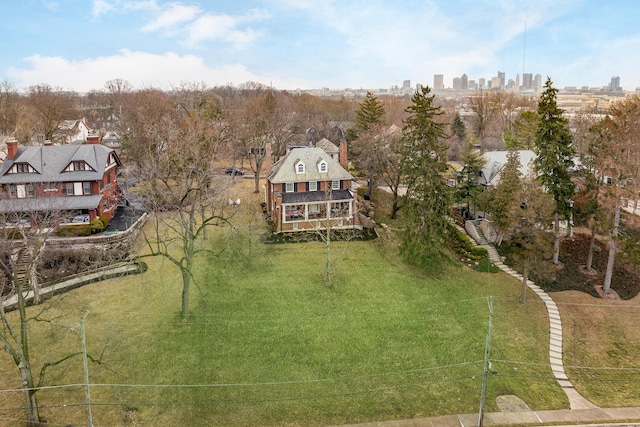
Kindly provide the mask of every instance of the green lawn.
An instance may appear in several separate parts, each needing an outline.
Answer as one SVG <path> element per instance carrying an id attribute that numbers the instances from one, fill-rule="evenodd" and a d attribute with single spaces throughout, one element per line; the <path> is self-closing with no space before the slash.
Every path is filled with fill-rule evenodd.
<path id="1" fill-rule="evenodd" d="M 54 323 L 39 323 L 32 329 L 34 366 L 80 349 L 79 320 L 88 309 L 86 327 L 88 351 L 95 357 L 102 355 L 102 364 L 89 364 L 94 425 L 208 426 L 213 425 L 323 425 L 399 419 L 457 413 L 477 413 L 479 407 L 485 340 L 489 316 L 488 297 L 493 299 L 492 365 L 487 387 L 486 411 L 496 411 L 495 396 L 515 393 L 534 409 L 568 408 L 568 402 L 548 367 L 548 320 L 544 306 L 531 293 L 528 305 L 517 303 L 521 284 L 504 274 L 478 273 L 462 267 L 445 266 L 437 276 L 430 276 L 399 261 L 396 246 L 384 239 L 333 244 L 335 270 L 331 287 L 324 283 L 325 248 L 319 243 L 276 245 L 260 245 L 255 235 L 250 239 L 235 239 L 218 233 L 202 244 L 228 248 L 220 257 L 204 256 L 198 259 L 197 285 L 192 292 L 192 316 L 179 317 L 181 281 L 178 269 L 160 258 L 149 258 L 147 273 L 88 285 L 48 302 L 43 318 L 57 317 Z M 78 357 L 49 370 L 47 385 L 76 385 L 38 391 L 43 417 L 52 423 L 86 424 L 82 361 Z M 0 394 L 0 418 L 20 418 L 21 392 Z M 4 353 L 0 358 L 2 389 L 19 388 L 18 374 Z"/>

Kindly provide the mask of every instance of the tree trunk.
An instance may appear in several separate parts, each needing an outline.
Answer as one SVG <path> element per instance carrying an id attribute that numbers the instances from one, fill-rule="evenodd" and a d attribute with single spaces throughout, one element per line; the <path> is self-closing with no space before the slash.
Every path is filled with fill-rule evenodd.
<path id="1" fill-rule="evenodd" d="M 25 390 L 26 406 L 28 426 L 31 427 L 40 425 L 39 412 L 36 397 L 36 391 L 34 387 L 29 363 L 22 360 L 20 370 L 21 376 Z"/>
<path id="2" fill-rule="evenodd" d="M 610 294 L 611 290 L 611 283 L 617 248 L 617 242 L 618 230 L 620 219 L 620 204 L 618 200 L 615 211 L 614 222 L 614 227 L 612 233 L 611 239 L 609 243 L 609 252 L 607 265 L 603 287 L 603 294 L 606 295 Z"/>
<path id="3" fill-rule="evenodd" d="M 331 280 L 331 237 L 330 235 L 331 231 L 329 227 L 327 227 L 326 233 L 326 242 L 325 240 L 326 248 L 326 254 L 325 283 L 330 286 Z"/>
<path id="4" fill-rule="evenodd" d="M 522 276 L 523 276 L 521 293 L 520 300 L 521 303 L 525 304 L 526 302 L 527 285 L 528 279 L 528 269 L 526 265 L 523 265 L 523 272 Z"/>
<path id="5" fill-rule="evenodd" d="M 18 311 L 20 315 L 20 336 L 19 349 L 17 349 L 17 360 L 23 386 L 25 390 L 27 417 L 29 427 L 33 426 L 40 425 L 39 413 L 31 369 L 29 353 L 28 334 L 28 319 L 26 313 L 23 289 L 20 280 L 17 284 L 17 293 Z"/>
<path id="6" fill-rule="evenodd" d="M 37 272 L 37 267 L 36 262 L 32 262 L 29 268 L 29 283 L 30 287 L 33 291 L 33 304 L 36 305 L 40 304 L 41 300 L 40 295 L 40 290 Z"/>
<path id="7" fill-rule="evenodd" d="M 400 206 L 398 206 L 398 190 L 396 189 L 397 190 L 393 192 L 393 202 L 391 205 L 391 219 L 396 219 L 397 214 L 398 216 L 398 211 L 400 210 Z"/>
<path id="8" fill-rule="evenodd" d="M 183 283 L 182 298 L 182 315 L 187 316 L 189 313 L 189 301 L 190 281 L 191 277 L 189 272 L 186 268 L 182 270 L 182 279 Z"/>
<path id="9" fill-rule="evenodd" d="M 554 219 L 555 237 L 554 241 L 553 264 L 558 266 L 559 262 L 560 237 L 559 219 L 559 215 L 558 212 L 554 212 Z"/>
<path id="10" fill-rule="evenodd" d="M 586 271 L 589 272 L 592 270 L 593 254 L 595 248 L 596 236 L 597 227 L 596 226 L 595 219 L 594 222 L 592 226 L 589 250 L 586 263 Z"/>

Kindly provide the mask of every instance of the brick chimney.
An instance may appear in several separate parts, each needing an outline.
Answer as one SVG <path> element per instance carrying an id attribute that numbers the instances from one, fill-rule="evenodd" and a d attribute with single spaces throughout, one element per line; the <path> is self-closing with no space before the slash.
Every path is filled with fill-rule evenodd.
<path id="1" fill-rule="evenodd" d="M 100 142 L 100 137 L 97 135 L 89 135 L 88 137 L 87 135 L 86 142 L 88 144 L 99 144 Z"/>
<path id="2" fill-rule="evenodd" d="M 6 141 L 7 151 L 7 157 L 9 160 L 13 160 L 16 158 L 18 151 L 18 141 L 15 139 L 10 139 Z"/>
<path id="3" fill-rule="evenodd" d="M 266 143 L 263 163 L 263 167 L 262 168 L 266 176 L 268 177 L 270 173 L 273 166 L 272 153 L 272 149 L 270 141 L 269 143 Z"/>
<path id="4" fill-rule="evenodd" d="M 339 151 L 339 162 L 342 167 L 346 170 L 348 171 L 347 147 L 347 143 L 346 141 L 342 141 L 340 142 Z"/>

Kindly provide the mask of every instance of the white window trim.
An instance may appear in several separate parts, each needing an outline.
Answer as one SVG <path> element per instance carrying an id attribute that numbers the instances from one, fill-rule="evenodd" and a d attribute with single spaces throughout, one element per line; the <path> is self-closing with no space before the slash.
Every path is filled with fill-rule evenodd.
<path id="1" fill-rule="evenodd" d="M 331 183 L 331 189 L 334 190 L 338 190 L 340 189 L 341 181 L 339 180 L 332 180 Z"/>
<path id="2" fill-rule="evenodd" d="M 316 181 L 310 181 L 309 184 L 309 191 L 318 191 L 318 182 Z"/>
<path id="3" fill-rule="evenodd" d="M 318 171 L 321 173 L 326 173 L 328 170 L 328 164 L 324 160 L 318 163 Z"/>
<path id="4" fill-rule="evenodd" d="M 296 174 L 304 174 L 306 168 L 304 162 L 301 161 L 296 164 Z"/>
<path id="5" fill-rule="evenodd" d="M 288 183 L 285 183 L 285 192 L 290 193 L 290 192 L 294 192 L 294 183 L 290 182 L 286 182 Z"/>

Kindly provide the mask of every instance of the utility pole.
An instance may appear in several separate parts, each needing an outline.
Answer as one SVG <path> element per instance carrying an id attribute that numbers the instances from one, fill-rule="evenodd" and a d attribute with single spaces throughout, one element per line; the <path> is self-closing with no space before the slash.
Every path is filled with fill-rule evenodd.
<path id="1" fill-rule="evenodd" d="M 88 364 L 87 354 L 86 347 L 86 341 L 84 320 L 88 316 L 89 312 L 87 311 L 80 321 L 81 331 L 82 352 L 83 360 L 84 375 L 85 393 L 85 400 L 87 412 L 87 427 L 93 427 L 91 410 L 89 381 Z"/>
<path id="2" fill-rule="evenodd" d="M 489 312 L 489 316 L 487 332 L 485 344 L 484 364 L 482 381 L 481 392 L 480 408 L 479 410 L 478 427 L 483 427 L 484 407 L 486 390 L 486 386 L 487 378 L 490 367 L 490 363 L 489 358 L 490 350 L 491 334 L 492 324 L 493 304 L 492 297 L 488 297 Z"/>

